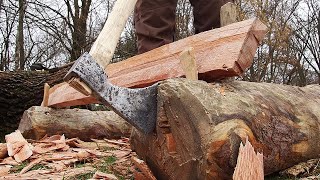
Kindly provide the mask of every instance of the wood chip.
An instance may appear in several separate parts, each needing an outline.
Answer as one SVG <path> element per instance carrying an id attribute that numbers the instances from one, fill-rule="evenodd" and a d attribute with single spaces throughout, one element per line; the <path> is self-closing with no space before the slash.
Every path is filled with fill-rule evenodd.
<path id="1" fill-rule="evenodd" d="M 264 178 L 263 154 L 258 153 L 256 154 L 253 147 L 247 138 L 245 146 L 243 146 L 242 142 L 240 145 L 238 159 L 237 158 L 237 163 L 233 177 L 234 180 L 249 180 L 247 179 L 263 180 Z"/>
<path id="2" fill-rule="evenodd" d="M 9 156 L 13 156 L 17 153 L 22 149 L 24 145 L 28 143 L 23 137 L 19 130 L 16 130 L 16 131 L 12 133 L 5 136 L 5 138 L 7 145 L 8 154 Z"/>
<path id="3" fill-rule="evenodd" d="M 124 142 L 113 140 L 104 139 L 106 142 L 118 145 L 123 146 L 125 146 L 129 144 Z"/>
<path id="4" fill-rule="evenodd" d="M 33 154 L 32 151 L 32 147 L 23 137 L 20 131 L 18 130 L 16 130 L 16 131 L 12 133 L 5 136 L 5 139 L 7 144 L 8 154 L 9 156 L 13 156 L 14 158 L 17 162 L 21 162 L 27 159 Z"/>
<path id="5" fill-rule="evenodd" d="M 4 176 L 8 175 L 11 168 L 11 166 L 0 166 L 0 177 L 3 176 Z"/>
<path id="6" fill-rule="evenodd" d="M 108 174 L 98 171 L 94 174 L 93 178 L 95 179 L 99 179 L 112 180 L 118 180 L 118 179 L 115 175 L 111 174 Z"/>
<path id="7" fill-rule="evenodd" d="M 31 168 L 40 163 L 43 159 L 44 158 L 39 158 L 35 160 L 34 160 L 21 170 L 20 174 L 23 174 L 30 170 Z"/>
<path id="8" fill-rule="evenodd" d="M 121 159 L 131 154 L 132 151 L 130 150 L 131 151 L 117 150 L 116 151 L 112 151 L 112 153 L 117 159 Z"/>
<path id="9" fill-rule="evenodd" d="M 133 171 L 134 175 L 134 179 L 137 180 L 150 180 L 144 175 L 145 174 L 137 170 L 135 170 Z"/>
<path id="10" fill-rule="evenodd" d="M 61 161 L 50 163 L 49 162 L 46 166 L 52 169 L 56 172 L 59 172 L 65 169 L 67 165 L 73 164 L 78 161 L 76 160 L 78 159 L 74 159 L 77 161 L 72 161 L 68 160 L 66 160 L 70 162 L 66 163 L 65 161 Z"/>
<path id="11" fill-rule="evenodd" d="M 33 153 L 32 150 L 32 146 L 31 148 L 29 144 L 25 144 L 21 150 L 16 154 L 13 156 L 16 161 L 18 162 L 22 162 L 26 160 L 30 157 L 31 157 Z"/>
<path id="12" fill-rule="evenodd" d="M 60 173 L 60 174 L 64 174 L 65 179 L 66 178 L 69 178 L 74 177 L 81 174 L 85 174 L 87 173 L 94 172 L 95 170 L 95 168 L 91 167 L 83 167 L 81 168 L 77 168 L 68 170 Z"/>
<path id="13" fill-rule="evenodd" d="M 14 159 L 12 158 L 14 157 L 8 157 L 4 159 L 0 164 L 1 165 L 13 165 L 14 166 L 20 164 Z"/>
<path id="14" fill-rule="evenodd" d="M 131 159 L 134 164 L 136 167 L 137 168 L 150 180 L 156 180 L 156 179 L 147 165 L 144 161 L 139 159 L 135 157 L 132 157 Z"/>
<path id="15" fill-rule="evenodd" d="M 63 135 L 61 136 L 53 136 L 41 141 L 39 144 L 34 147 L 33 152 L 40 154 L 46 153 L 54 150 L 63 149 L 70 149 L 68 148 L 66 143 L 65 136 Z"/>

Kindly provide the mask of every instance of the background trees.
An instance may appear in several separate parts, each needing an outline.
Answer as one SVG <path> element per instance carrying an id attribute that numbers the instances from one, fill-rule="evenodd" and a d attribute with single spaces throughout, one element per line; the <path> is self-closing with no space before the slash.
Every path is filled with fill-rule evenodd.
<path id="1" fill-rule="evenodd" d="M 4 71 L 27 70 L 30 64 L 41 61 L 46 67 L 56 67 L 77 59 L 84 51 L 88 51 L 93 43 L 113 6 L 113 0 L 108 1 L 102 0 L 93 1 L 89 0 L 61 0 L 57 1 L 41 0 L 22 0 L 16 1 L 10 0 L 0 1 L 0 70 Z M 319 40 L 320 29 L 319 20 L 320 2 L 316 0 L 237 0 L 239 11 L 239 19 L 241 20 L 256 16 L 260 18 L 269 28 L 269 32 L 262 45 L 258 50 L 253 65 L 241 79 L 249 81 L 282 83 L 302 86 L 312 83 L 320 83 L 320 53 Z M 192 8 L 188 0 L 179 0 L 177 8 L 175 40 L 193 35 L 192 21 L 193 23 Z M 128 58 L 136 54 L 136 40 L 132 17 L 123 33 L 114 56 L 113 62 Z"/>

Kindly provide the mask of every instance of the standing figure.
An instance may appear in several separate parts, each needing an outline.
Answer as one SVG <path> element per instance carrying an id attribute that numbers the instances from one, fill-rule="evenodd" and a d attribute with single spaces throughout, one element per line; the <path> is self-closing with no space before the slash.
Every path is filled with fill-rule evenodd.
<path id="1" fill-rule="evenodd" d="M 135 9 L 134 19 L 137 38 L 138 53 L 140 54 L 169 43 L 174 42 L 175 24 L 175 18 L 176 8 L 178 0 L 138 0 Z M 229 2 L 233 2 L 233 0 L 190 0 L 191 5 L 193 6 L 194 26 L 196 34 L 201 32 L 220 27 L 220 7 Z"/>

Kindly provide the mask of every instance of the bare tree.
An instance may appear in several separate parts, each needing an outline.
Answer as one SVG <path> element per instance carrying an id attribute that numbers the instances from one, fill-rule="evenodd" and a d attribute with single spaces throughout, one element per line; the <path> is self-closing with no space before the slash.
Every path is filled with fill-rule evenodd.
<path id="1" fill-rule="evenodd" d="M 73 7 L 72 9 L 72 6 L 69 0 L 64 0 L 64 1 L 68 8 L 68 17 L 71 17 L 73 24 L 74 25 L 70 27 L 72 35 L 72 42 L 71 59 L 72 61 L 77 59 L 83 52 L 84 50 L 87 46 L 87 23 L 89 12 L 89 11 L 91 4 L 91 0 L 81 0 L 81 7 L 78 0 L 74 0 Z"/>
<path id="2" fill-rule="evenodd" d="M 4 0 L 0 0 L 0 15 L 1 13 L 3 1 Z"/>
<path id="3" fill-rule="evenodd" d="M 310 72 L 316 74 L 318 79 L 317 81 L 320 85 L 320 37 L 319 33 L 320 13 L 320 2 L 315 0 L 309 0 L 304 2 L 307 7 L 307 11 L 302 14 L 297 13 L 293 21 L 295 26 L 294 37 L 293 42 L 294 40 L 294 47 L 296 52 L 300 57 L 307 65 L 311 69 Z"/>
<path id="4" fill-rule="evenodd" d="M 18 13 L 19 11 L 18 25 L 16 38 L 16 42 L 15 59 L 15 69 L 18 70 L 24 70 L 25 60 L 24 41 L 24 24 L 25 6 L 25 0 L 19 0 L 19 8 Z"/>
<path id="5" fill-rule="evenodd" d="M 246 0 L 238 0 L 239 10 L 239 17 L 242 19 L 246 19 L 250 17 L 259 17 L 267 26 L 269 30 L 264 41 L 258 50 L 252 66 L 243 78 L 244 80 L 261 82 L 260 81 L 298 85 L 302 86 L 306 84 L 305 75 L 305 68 L 302 62 L 295 55 L 295 51 L 292 47 L 292 37 L 294 32 L 293 25 L 291 20 L 294 18 L 294 14 L 298 11 L 301 0 L 268 1 Z"/>

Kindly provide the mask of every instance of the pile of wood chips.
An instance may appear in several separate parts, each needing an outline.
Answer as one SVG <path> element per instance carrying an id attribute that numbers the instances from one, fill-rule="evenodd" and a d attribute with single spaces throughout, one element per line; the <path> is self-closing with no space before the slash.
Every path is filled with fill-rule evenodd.
<path id="1" fill-rule="evenodd" d="M 76 138 L 70 139 L 66 139 L 64 135 L 57 135 L 49 137 L 45 137 L 38 141 L 30 140 L 26 141 L 18 130 L 5 136 L 6 144 L 0 144 L 0 179 L 113 179 L 132 179 L 134 174 L 142 178 L 155 179 L 151 172 L 143 161 L 138 159 L 131 149 L 128 138 L 124 138 L 117 140 L 92 140 L 92 142 L 84 142 Z"/>

